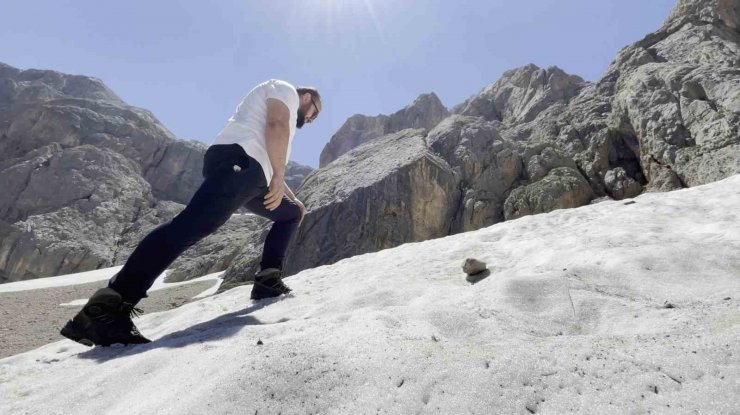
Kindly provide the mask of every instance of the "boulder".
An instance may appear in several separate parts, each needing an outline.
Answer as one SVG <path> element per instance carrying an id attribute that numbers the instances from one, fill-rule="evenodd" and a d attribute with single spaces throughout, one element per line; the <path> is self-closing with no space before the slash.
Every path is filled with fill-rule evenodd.
<path id="1" fill-rule="evenodd" d="M 506 200 L 504 208 L 506 221 L 528 215 L 549 212 L 556 209 L 572 208 L 587 205 L 594 197 L 588 182 L 579 172 L 571 168 L 563 167 L 558 167 L 549 172 L 544 178 L 534 183 L 514 189 Z"/>
<path id="2" fill-rule="evenodd" d="M 401 110 L 391 115 L 366 116 L 358 114 L 349 118 L 332 137 L 330 141 L 323 149 L 320 156 L 320 168 L 325 166 L 346 152 L 364 143 L 384 135 L 400 131 L 407 128 L 417 128 L 430 129 L 443 119 L 448 116 L 449 112 L 434 93 L 421 94 L 413 103 Z"/>

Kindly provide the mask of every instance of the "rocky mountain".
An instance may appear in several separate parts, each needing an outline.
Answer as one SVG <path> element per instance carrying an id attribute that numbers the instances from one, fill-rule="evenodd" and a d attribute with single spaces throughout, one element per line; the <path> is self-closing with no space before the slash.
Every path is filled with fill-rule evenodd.
<path id="1" fill-rule="evenodd" d="M 666 191 L 708 183 L 740 172 L 740 34 L 737 2 L 721 0 L 680 0 L 662 28 L 620 51 L 602 79 L 592 84 L 554 67 L 544 69 L 531 65 L 509 71 L 498 80 L 453 109 L 453 114 L 426 130 L 407 130 L 379 137 L 384 132 L 385 118 L 354 116 L 332 139 L 323 154 L 338 154 L 347 149 L 341 156 L 309 175 L 299 195 L 310 211 L 289 248 L 285 271 L 289 274 L 356 255 L 432 237 L 472 230 L 517 217 L 584 205 L 602 200 L 630 198 L 647 191 Z M 227 271 L 223 289 L 242 283 L 253 271 L 254 262 L 239 256 Z"/>
<path id="2" fill-rule="evenodd" d="M 56 275 L 121 264 L 138 242 L 149 230 L 177 214 L 201 183 L 202 158 L 207 146 L 199 142 L 178 140 L 148 111 L 127 105 L 98 79 L 43 70 L 21 70 L 0 63 L 0 209 L 0 282 Z M 221 270 L 245 247 L 256 246 L 266 221 L 252 215 L 233 219 L 238 225 L 229 225 L 195 247 L 174 265 L 173 278 L 179 279 Z M 297 189 L 311 168 L 290 162 L 288 169 L 288 184 Z"/>
<path id="3" fill-rule="evenodd" d="M 384 135 L 400 131 L 409 128 L 420 128 L 429 129 L 433 127 L 440 121 L 449 115 L 449 112 L 433 92 L 420 95 L 413 103 L 391 115 L 368 116 L 357 114 L 349 118 L 331 138 L 329 143 L 323 149 L 320 156 L 320 168 L 325 166 L 346 152 L 362 144 Z"/>

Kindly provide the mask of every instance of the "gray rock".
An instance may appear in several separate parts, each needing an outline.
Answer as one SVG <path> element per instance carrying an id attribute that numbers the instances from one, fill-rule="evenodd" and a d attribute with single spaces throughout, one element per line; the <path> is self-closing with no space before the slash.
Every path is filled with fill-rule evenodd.
<path id="1" fill-rule="evenodd" d="M 482 272 L 487 269 L 486 263 L 481 261 L 474 258 L 468 258 L 463 261 L 462 267 L 463 271 L 468 275 L 473 275 Z"/>
<path id="2" fill-rule="evenodd" d="M 25 187 L 13 187 L 13 193 L 4 196 L 16 199 L 10 206 L 5 199 L 2 219 L 5 224 L 0 235 L 0 280 L 10 281 L 62 274 L 114 265 L 115 249 L 127 224 L 134 220 L 137 212 L 147 206 L 152 200 L 150 185 L 136 174 L 134 166 L 128 159 L 110 150 L 86 145 L 64 149 L 52 145 L 39 151 L 29 160 L 23 160 L 4 170 L 0 177 L 13 178 L 16 173 L 26 175 Z M 45 161 L 28 172 L 24 166 L 39 160 L 40 156 Z"/>
<path id="3" fill-rule="evenodd" d="M 556 209 L 571 208 L 587 205 L 594 197 L 591 189 L 587 181 L 578 171 L 565 167 L 560 167 L 552 170 L 545 178 L 532 184 L 514 189 L 505 201 L 504 210 L 506 221 L 528 215 L 549 212 Z"/>
<path id="4" fill-rule="evenodd" d="M 310 211 L 290 247 L 286 260 L 286 273 L 291 274 L 303 269 L 333 262 L 350 256 L 396 246 L 406 242 L 419 241 L 447 235 L 459 196 L 458 179 L 448 164 L 430 151 L 426 145 L 422 130 L 406 130 L 371 141 L 351 151 L 333 162 L 330 168 L 320 169 L 309 175 L 299 195 Z"/>
<path id="5" fill-rule="evenodd" d="M 203 181 L 202 173 L 203 163 L 203 156 L 207 148 L 206 144 L 193 140 L 174 140 L 166 145 L 159 153 L 156 160 L 144 171 L 143 177 L 151 184 L 155 198 L 174 201 L 183 204 L 187 204 L 195 191 Z"/>
<path id="6" fill-rule="evenodd" d="M 633 130 L 639 145 L 642 170 L 648 182 L 647 190 L 665 190 L 698 185 L 721 179 L 740 171 L 740 141 L 738 131 L 740 111 L 740 37 L 736 27 L 737 3 L 713 0 L 680 1 L 663 28 L 624 50 L 609 70 L 607 76 L 615 79 L 613 122 Z M 641 60 L 624 58 L 641 54 L 648 57 Z"/>
<path id="7" fill-rule="evenodd" d="M 618 200 L 628 198 L 632 198 L 638 195 L 642 192 L 642 186 L 632 178 L 628 176 L 623 167 L 618 167 L 607 172 L 604 179 L 605 185 L 612 198 Z"/>
<path id="8" fill-rule="evenodd" d="M 477 229 L 503 220 L 503 202 L 510 191 L 519 182 L 522 171 L 521 157 L 513 143 L 502 138 L 495 123 L 488 122 L 480 118 L 455 115 L 444 120 L 430 132 L 426 140 L 431 149 L 450 164 L 460 179 L 461 200 L 449 232 L 454 233 Z"/>
<path id="9" fill-rule="evenodd" d="M 401 110 L 389 116 L 385 115 L 379 115 L 374 117 L 357 114 L 349 118 L 333 136 L 330 141 L 323 149 L 320 156 L 320 168 L 325 166 L 349 150 L 373 139 L 408 128 L 420 128 L 429 129 L 433 127 L 440 121 L 449 115 L 449 112 L 434 93 L 420 95 L 413 103 Z"/>
<path id="10" fill-rule="evenodd" d="M 148 111 L 125 104 L 97 79 L 63 74 L 54 71 L 20 70 L 0 64 L 0 143 L 0 161 L 21 157 L 36 149 L 56 143 L 63 149 L 86 145 L 109 149 L 125 157 L 135 165 L 135 172 L 149 181 L 156 197 L 186 203 L 201 181 L 200 165 L 205 146 L 199 143 L 179 141 Z"/>

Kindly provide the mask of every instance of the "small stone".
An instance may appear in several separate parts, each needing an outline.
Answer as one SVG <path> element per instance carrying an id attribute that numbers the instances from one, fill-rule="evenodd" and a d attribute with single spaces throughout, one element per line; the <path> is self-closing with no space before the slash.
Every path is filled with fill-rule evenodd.
<path id="1" fill-rule="evenodd" d="M 464 262 L 462 266 L 464 272 L 468 275 L 473 275 L 482 272 L 487 269 L 487 265 L 483 262 L 473 258 L 467 258 Z"/>
<path id="2" fill-rule="evenodd" d="M 663 306 L 663 308 L 670 309 L 676 308 L 675 307 L 675 305 L 667 301 L 666 301 Z"/>
<path id="3" fill-rule="evenodd" d="M 260 338 L 259 340 L 258 338 L 257 345 L 263 345 L 263 343 Z"/>

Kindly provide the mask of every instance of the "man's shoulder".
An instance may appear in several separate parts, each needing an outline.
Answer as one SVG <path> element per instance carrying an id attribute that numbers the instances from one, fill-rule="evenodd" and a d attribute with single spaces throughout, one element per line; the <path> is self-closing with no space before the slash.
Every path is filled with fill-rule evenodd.
<path id="1" fill-rule="evenodd" d="M 286 81 L 278 79 L 271 79 L 266 82 L 270 82 L 274 84 L 275 85 L 285 86 L 294 89 L 296 89 L 296 87 L 292 84 Z"/>
<path id="2" fill-rule="evenodd" d="M 270 79 L 261 83 L 256 87 L 279 89 L 285 89 L 295 91 L 298 89 L 294 85 L 286 81 L 278 79 Z"/>
<path id="3" fill-rule="evenodd" d="M 277 99 L 285 103 L 289 108 L 298 106 L 298 93 L 296 87 L 289 83 L 278 79 L 271 79 L 259 85 L 263 91 L 266 98 L 272 98 Z"/>

